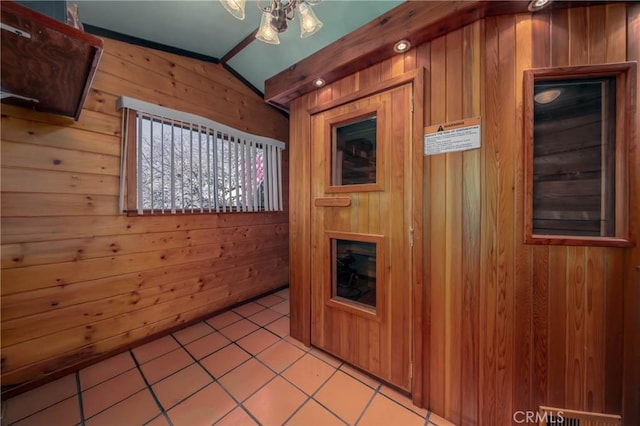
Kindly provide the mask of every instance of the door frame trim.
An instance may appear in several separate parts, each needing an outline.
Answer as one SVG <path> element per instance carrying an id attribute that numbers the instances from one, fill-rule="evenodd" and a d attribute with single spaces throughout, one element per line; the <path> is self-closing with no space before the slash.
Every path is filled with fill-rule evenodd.
<path id="1" fill-rule="evenodd" d="M 427 407 L 429 403 L 428 389 L 430 360 L 428 347 L 430 331 L 428 295 L 429 291 L 429 283 L 423 281 L 424 261 L 424 241 L 423 216 L 424 212 L 423 201 L 424 176 L 423 171 L 423 131 L 425 119 L 425 82 L 426 70 L 420 66 L 415 69 L 345 96 L 321 103 L 307 109 L 306 117 L 310 118 L 314 115 L 325 111 L 412 82 L 412 145 L 409 154 L 411 166 L 411 186 L 410 190 L 411 218 L 410 224 L 412 233 L 413 245 L 411 249 L 411 303 L 413 314 L 411 364 L 411 390 L 413 404 L 422 407 Z M 305 280 L 301 284 L 300 292 L 301 300 L 310 305 L 306 313 L 310 314 L 311 293 L 311 280 Z M 309 347 L 310 343 L 311 318 L 309 314 L 302 326 L 303 343 Z M 311 198 L 309 205 L 304 207 L 309 216 L 314 202 Z M 309 253 L 311 248 L 310 237 L 307 242 Z M 310 125 L 307 131 L 311 131 Z"/>

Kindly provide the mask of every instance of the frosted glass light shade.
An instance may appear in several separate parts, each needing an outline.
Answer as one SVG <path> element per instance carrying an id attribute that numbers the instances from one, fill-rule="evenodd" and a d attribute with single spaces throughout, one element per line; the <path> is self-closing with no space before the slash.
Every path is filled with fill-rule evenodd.
<path id="1" fill-rule="evenodd" d="M 245 0 L 219 0 L 222 4 L 229 13 L 235 17 L 240 20 L 244 20 L 245 16 Z"/>
<path id="2" fill-rule="evenodd" d="M 310 36 L 314 34 L 322 28 L 323 24 L 316 16 L 314 12 L 306 3 L 303 2 L 298 5 L 298 9 L 300 14 L 300 18 L 301 38 L 305 38 Z"/>
<path id="3" fill-rule="evenodd" d="M 260 27 L 255 37 L 259 40 L 271 44 L 280 44 L 280 42 L 277 31 L 274 30 L 270 22 L 271 18 L 271 14 L 268 12 L 264 12 L 261 21 Z"/>

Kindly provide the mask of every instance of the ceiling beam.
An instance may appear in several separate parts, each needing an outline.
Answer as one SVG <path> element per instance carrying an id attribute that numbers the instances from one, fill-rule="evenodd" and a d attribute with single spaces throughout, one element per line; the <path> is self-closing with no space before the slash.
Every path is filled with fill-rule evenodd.
<path id="1" fill-rule="evenodd" d="M 393 47 L 396 42 L 402 39 L 408 39 L 412 46 L 416 46 L 467 25 L 485 17 L 511 13 L 527 12 L 528 1 L 407 1 L 287 69 L 265 81 L 265 100 L 278 107 L 288 109 L 290 101 L 314 89 L 313 80 L 319 76 L 330 83 L 388 58 L 394 55 Z"/>
<path id="2" fill-rule="evenodd" d="M 255 30 L 230 50 L 220 59 L 220 63 L 224 64 L 228 62 L 232 58 L 245 48 L 251 43 L 255 40 L 255 36 L 258 31 L 257 27 Z"/>

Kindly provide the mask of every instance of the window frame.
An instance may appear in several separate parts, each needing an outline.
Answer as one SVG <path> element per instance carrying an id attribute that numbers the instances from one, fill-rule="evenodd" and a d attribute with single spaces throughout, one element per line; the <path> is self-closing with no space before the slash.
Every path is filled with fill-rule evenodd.
<path id="1" fill-rule="evenodd" d="M 634 61 L 619 63 L 530 69 L 524 71 L 524 133 L 523 137 L 524 149 L 524 243 L 529 244 L 566 245 L 616 247 L 628 247 L 634 245 L 629 230 L 629 193 L 630 149 L 635 146 L 636 104 L 635 106 L 637 65 Z M 615 94 L 616 113 L 615 118 L 615 165 L 615 232 L 613 237 L 533 234 L 533 186 L 534 142 L 534 88 L 536 82 L 598 78 L 608 78 L 615 78 L 616 85 Z"/>
<path id="2" fill-rule="evenodd" d="M 120 97 L 117 102 L 117 109 L 122 109 L 122 151 L 120 193 L 120 212 L 130 216 L 179 215 L 234 213 L 276 213 L 284 211 L 284 195 L 282 191 L 283 178 L 282 165 L 282 152 L 286 147 L 285 143 L 271 138 L 250 134 L 196 115 L 175 110 L 126 97 Z M 229 144 L 234 143 L 262 150 L 264 165 L 264 198 L 261 203 L 247 201 L 243 202 L 217 204 L 213 207 L 184 208 L 175 206 L 175 209 L 167 208 L 142 209 L 139 205 L 141 201 L 138 185 L 138 149 L 140 133 L 138 127 L 140 120 L 144 120 L 146 116 L 158 118 L 163 125 L 170 122 L 181 122 L 185 128 L 201 132 L 219 134 L 216 138 L 223 137 Z M 236 174 L 247 165 L 243 154 L 244 163 L 236 165 Z M 239 155 L 238 148 L 235 153 Z M 215 182 L 214 186 L 220 183 Z"/>

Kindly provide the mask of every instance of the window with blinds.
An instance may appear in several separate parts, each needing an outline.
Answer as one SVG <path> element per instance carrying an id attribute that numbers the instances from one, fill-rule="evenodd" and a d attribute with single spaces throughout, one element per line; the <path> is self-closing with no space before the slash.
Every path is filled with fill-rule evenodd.
<path id="1" fill-rule="evenodd" d="M 140 214 L 159 213 L 206 213 L 277 211 L 283 210 L 282 189 L 282 152 L 285 143 L 268 138 L 249 134 L 198 116 L 123 97 L 118 102 L 118 106 L 123 112 L 123 152 L 121 192 L 121 206 L 123 211 Z"/>

